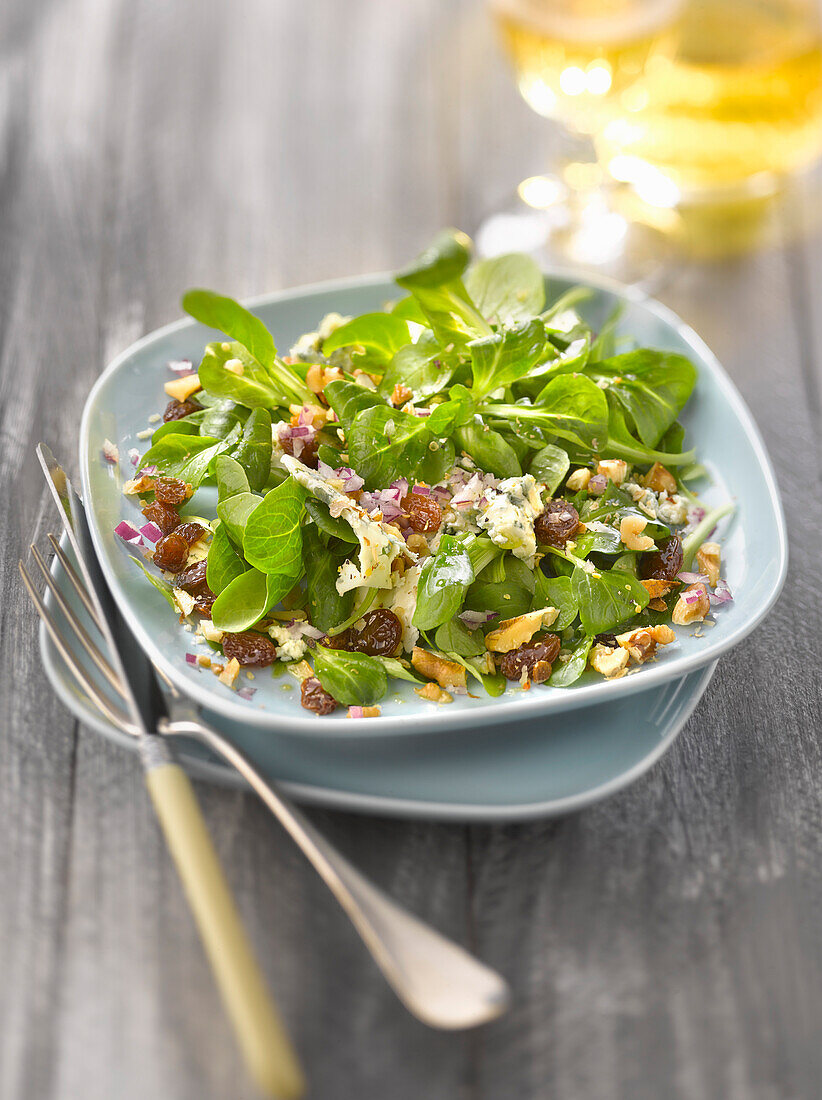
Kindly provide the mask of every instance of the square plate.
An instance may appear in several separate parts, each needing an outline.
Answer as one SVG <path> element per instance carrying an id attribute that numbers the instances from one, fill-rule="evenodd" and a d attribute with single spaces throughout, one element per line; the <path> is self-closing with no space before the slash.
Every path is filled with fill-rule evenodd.
<path id="1" fill-rule="evenodd" d="M 749 634 L 773 605 L 784 581 L 787 565 L 787 545 L 784 518 L 771 464 L 752 416 L 726 373 L 700 338 L 671 311 L 636 290 L 603 280 L 579 279 L 560 274 L 546 276 L 549 302 L 573 285 L 588 284 L 594 295 L 578 309 L 596 329 L 619 304 L 623 307 L 617 331 L 642 345 L 681 352 L 693 359 L 700 377 L 681 420 L 714 482 L 701 496 L 711 505 L 733 498 L 737 510 L 720 528 L 726 576 L 735 599 L 719 608 L 713 628 L 677 628 L 678 638 L 653 665 L 611 683 L 589 675 L 568 690 L 541 686 L 525 693 L 513 685 L 500 699 L 459 697 L 447 708 L 421 701 L 407 682 L 384 698 L 381 718 L 348 720 L 343 709 L 325 719 L 302 711 L 290 677 L 273 678 L 265 669 L 255 673 L 253 699 L 245 700 L 218 682 L 212 674 L 187 664 L 185 657 L 192 649 L 191 636 L 131 559 L 129 549 L 113 532 L 120 519 L 142 520 L 135 501 L 122 495 L 122 484 L 135 470 L 126 456 L 130 448 L 148 448 L 137 436 L 164 401 L 163 383 L 168 380 L 167 361 L 188 358 L 198 363 L 204 344 L 220 335 L 188 319 L 169 325 L 135 343 L 108 366 L 89 395 L 83 414 L 80 436 L 80 465 L 84 497 L 95 546 L 109 585 L 143 648 L 176 686 L 211 711 L 240 722 L 300 735 L 328 733 L 380 736 L 472 728 L 487 723 L 514 722 L 627 696 L 681 677 L 717 659 Z M 378 309 L 397 292 L 388 276 L 369 276 L 269 295 L 250 303 L 272 332 L 279 347 L 285 349 L 329 311 L 353 314 Z M 121 466 L 103 461 L 102 446 L 106 437 L 119 445 Z M 198 511 L 212 516 L 216 495 L 198 494 Z"/>

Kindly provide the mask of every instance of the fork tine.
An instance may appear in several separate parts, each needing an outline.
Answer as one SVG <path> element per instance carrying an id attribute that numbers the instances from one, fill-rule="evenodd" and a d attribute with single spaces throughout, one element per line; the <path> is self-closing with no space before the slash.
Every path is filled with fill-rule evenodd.
<path id="1" fill-rule="evenodd" d="M 91 601 L 84 583 L 78 575 L 72 564 L 63 550 L 54 534 L 49 532 L 47 537 L 68 578 L 92 619 L 99 628 L 99 621 L 96 610 Z M 163 681 L 169 693 L 175 696 L 179 696 L 179 692 L 163 670 L 152 662 L 156 673 Z"/>
<path id="2" fill-rule="evenodd" d="M 33 557 L 41 572 L 45 582 L 68 624 L 95 665 L 114 690 L 124 698 L 119 678 L 113 668 L 85 629 L 75 613 L 71 610 L 53 579 L 45 563 L 35 545 L 31 543 L 30 548 Z"/>
<path id="3" fill-rule="evenodd" d="M 51 639 L 67 666 L 89 698 L 109 720 L 112 724 L 125 732 L 135 732 L 127 715 L 118 707 L 110 702 L 88 676 L 66 643 L 57 625 L 42 600 L 22 560 L 19 560 L 18 567 L 24 584 L 39 616 L 43 622 Z"/>
<path id="4" fill-rule="evenodd" d="M 100 626 L 96 610 L 89 596 L 84 583 L 78 575 L 74 567 L 60 545 L 53 533 L 48 532 L 47 537 L 55 554 L 74 589 L 95 625 Z"/>

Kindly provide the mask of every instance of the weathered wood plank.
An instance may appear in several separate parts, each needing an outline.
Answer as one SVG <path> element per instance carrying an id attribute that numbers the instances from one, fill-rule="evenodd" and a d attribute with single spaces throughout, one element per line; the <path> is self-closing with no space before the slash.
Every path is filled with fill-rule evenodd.
<path id="1" fill-rule="evenodd" d="M 325 4 L 325 22 L 292 5 L 246 4 L 202 20 L 198 5 L 102 4 L 97 0 L 74 0 L 19 22 L 12 40 L 9 111 L 2 116 L 3 198 L 0 222 L 3 329 L 2 423 L 3 581 L 3 631 L 15 654 L 15 677 L 2 701 L 10 734 L 1 742 L 3 819 L 16 825 L 0 856 L 3 989 L 0 1090 L 4 1096 L 248 1096 L 237 1055 L 133 759 L 75 727 L 48 692 L 22 693 L 19 686 L 40 677 L 33 623 L 17 590 L 13 563 L 42 510 L 43 496 L 31 455 L 37 438 L 61 441 L 71 469 L 81 402 L 104 362 L 139 334 L 177 315 L 180 288 L 198 281 L 246 294 L 281 285 L 396 264 L 446 217 L 432 96 L 412 105 L 399 80 L 428 49 L 434 5 L 406 50 L 386 13 L 375 24 L 369 4 L 348 8 L 358 48 L 340 51 L 332 5 Z M 291 844 L 250 797 L 202 788 L 203 803 L 256 943 L 318 1095 L 376 1095 L 452 1097 L 463 1072 L 466 1047 L 461 1037 L 437 1035 L 413 1021 L 390 993 L 348 924 Z M 466 932 L 465 831 L 316 815 L 358 863 L 402 900 L 459 940 Z M 396 141 L 396 111 L 413 130 L 409 143 Z M 386 33 L 395 44 L 390 55 L 379 56 Z"/>
<path id="2" fill-rule="evenodd" d="M 16 587 L 15 562 L 45 507 L 31 453 L 38 437 L 63 442 L 70 457 L 84 395 L 105 361 L 141 333 L 176 316 L 179 289 L 196 282 L 242 294 L 398 264 L 449 221 L 471 229 L 526 174 L 541 170 L 549 129 L 519 102 L 480 6 L 420 0 L 406 12 L 373 3 L 268 4 L 250 0 L 206 13 L 192 0 L 171 5 L 70 0 L 60 5 L 12 4 L 0 13 L 0 528 L 0 634 L 15 671 L 0 683 L 0 814 L 8 829 L 0 851 L 0 1096 L 213 1098 L 246 1095 L 238 1060 L 133 758 L 81 731 L 46 692 L 19 689 L 41 681 L 33 625 Z M 561 822 L 495 830 L 412 825 L 318 813 L 317 819 L 369 874 L 448 933 L 466 939 L 515 983 L 516 1003 L 510 1017 L 470 1037 L 436 1035 L 411 1020 L 389 994 L 343 917 L 265 812 L 248 796 L 200 786 L 199 790 L 246 918 L 319 1096 L 466 1097 L 772 1098 L 813 1096 L 822 1067 L 812 1027 L 820 1012 L 819 851 L 819 596 L 816 590 L 819 452 L 801 362 L 819 362 L 819 331 L 809 306 L 818 292 L 822 249 L 817 241 L 792 252 L 682 272 L 662 295 L 702 332 L 728 366 L 759 419 L 778 468 L 792 530 L 792 578 L 773 617 L 722 665 L 704 702 L 673 752 L 645 780 L 600 807 Z"/>

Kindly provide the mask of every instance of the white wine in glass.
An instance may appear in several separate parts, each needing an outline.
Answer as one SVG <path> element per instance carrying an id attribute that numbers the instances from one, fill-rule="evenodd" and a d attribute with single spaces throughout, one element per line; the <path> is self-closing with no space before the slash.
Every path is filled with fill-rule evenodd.
<path id="1" fill-rule="evenodd" d="M 598 266 L 630 280 L 647 263 L 656 243 L 644 231 L 649 225 L 676 234 L 689 219 L 692 238 L 701 230 L 713 251 L 722 251 L 743 224 L 745 240 L 752 203 L 776 193 L 787 175 L 816 161 L 822 152 L 822 47 L 819 0 L 491 0 L 491 9 L 521 93 L 532 108 L 576 135 L 586 135 L 601 171 L 599 177 L 589 162 L 587 176 L 578 163 L 519 185 L 520 207 L 486 223 L 478 236 L 488 251 L 499 251 L 507 228 L 516 232 L 514 218 L 531 229 L 535 252 L 582 266 Z M 624 212 L 629 211 L 641 224 L 631 225 Z M 661 236 L 655 239 L 661 253 L 666 250 Z"/>

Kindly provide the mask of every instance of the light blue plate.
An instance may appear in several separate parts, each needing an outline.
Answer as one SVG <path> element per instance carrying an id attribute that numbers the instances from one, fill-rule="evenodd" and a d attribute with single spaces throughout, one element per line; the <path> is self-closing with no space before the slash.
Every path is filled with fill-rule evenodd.
<path id="1" fill-rule="evenodd" d="M 242 747 L 270 778 L 278 779 L 294 799 L 349 810 L 395 816 L 458 821 L 509 821 L 561 815 L 601 800 L 637 779 L 664 753 L 696 706 L 714 672 L 714 664 L 647 692 L 514 725 L 484 725 L 473 730 L 444 731 L 434 738 L 421 734 L 400 738 L 340 737 L 335 726 L 312 738 L 287 736 L 204 712 L 204 717 Z M 113 728 L 86 702 L 42 627 L 39 641 L 47 674 L 58 696 L 81 721 L 113 741 L 134 751 L 136 741 Z M 242 784 L 235 772 L 217 762 L 200 746 L 186 741 L 181 760 L 192 774 L 221 783 Z M 93 631 L 57 560 L 51 571 L 70 606 Z M 101 679 L 86 658 L 83 667 L 99 685 Z M 61 621 L 53 600 L 46 596 L 51 612 Z M 72 556 L 64 538 L 62 547 Z"/>
<path id="2" fill-rule="evenodd" d="M 683 419 L 700 458 L 712 473 L 713 484 L 703 495 L 711 504 L 734 498 L 737 512 L 721 529 L 726 575 L 736 600 L 717 609 L 715 626 L 702 629 L 684 628 L 656 662 L 623 679 L 607 682 L 589 673 L 572 689 L 538 687 L 526 693 L 514 685 L 501 699 L 459 698 L 445 708 L 421 701 L 407 683 L 383 700 L 381 718 L 352 720 L 342 710 L 324 719 L 310 714 L 265 671 L 256 676 L 254 698 L 247 701 L 219 683 L 214 676 L 185 663 L 192 642 L 160 594 L 150 586 L 113 529 L 121 519 L 142 522 L 136 502 L 121 495 L 122 482 L 135 472 L 127 456 L 130 448 L 148 448 L 136 435 L 166 400 L 162 384 L 169 379 L 168 360 L 186 358 L 198 363 L 204 344 L 218 335 L 187 319 L 170 325 L 134 344 L 107 368 L 89 395 L 80 429 L 80 463 L 84 496 L 96 548 L 109 584 L 144 649 L 179 689 L 227 719 L 293 735 L 324 736 L 330 729 L 345 739 L 474 730 L 485 723 L 517 728 L 526 720 L 607 702 L 613 705 L 635 693 L 660 687 L 712 662 L 743 639 L 770 609 L 784 581 L 787 559 L 784 519 L 771 466 L 756 426 L 734 386 L 704 343 L 668 309 L 633 290 L 603 281 L 592 282 L 593 298 L 581 308 L 595 328 L 620 304 L 623 309 L 617 332 L 645 345 L 689 354 L 699 370 L 699 381 Z M 330 310 L 353 314 L 378 308 L 397 291 L 387 277 L 373 276 L 268 296 L 251 304 L 270 329 L 283 350 Z M 103 461 L 102 448 L 105 438 L 118 443 L 122 460 L 119 468 Z M 574 284 L 564 276 L 548 279 L 549 301 Z M 205 495 L 197 510 L 212 515 L 214 500 Z"/>

